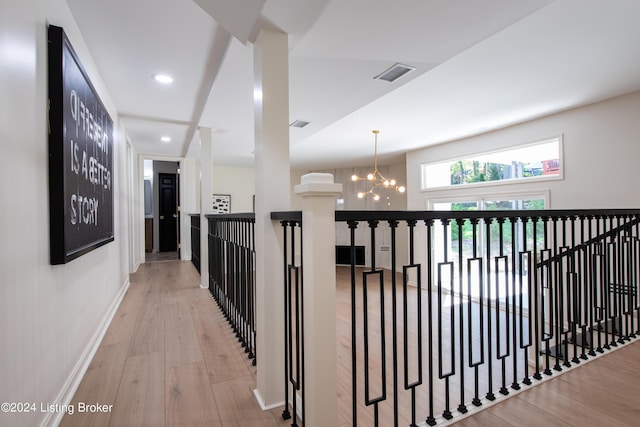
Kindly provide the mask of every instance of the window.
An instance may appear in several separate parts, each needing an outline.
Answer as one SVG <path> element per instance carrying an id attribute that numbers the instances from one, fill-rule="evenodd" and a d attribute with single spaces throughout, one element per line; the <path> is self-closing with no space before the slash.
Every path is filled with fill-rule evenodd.
<path id="1" fill-rule="evenodd" d="M 449 291 L 455 293 L 460 284 L 457 274 L 459 260 L 467 260 L 471 258 L 484 257 L 491 272 L 491 280 L 498 280 L 492 286 L 492 300 L 498 295 L 507 295 L 507 277 L 511 275 L 511 269 L 515 266 L 516 273 L 523 276 L 524 280 L 529 280 L 525 266 L 521 272 L 519 259 L 512 263 L 511 257 L 513 247 L 518 257 L 527 257 L 519 252 L 524 246 L 530 250 L 533 246 L 533 239 L 536 239 L 538 247 L 542 246 L 544 237 L 541 226 L 537 227 L 536 236 L 533 235 L 533 226 L 530 222 L 524 225 L 519 221 L 512 229 L 509 225 L 501 228 L 494 220 L 487 229 L 483 220 L 475 227 L 476 233 L 474 237 L 474 226 L 467 220 L 460 226 L 453 224 L 446 229 L 447 235 L 443 233 L 441 228 L 436 229 L 432 250 L 437 262 L 451 261 L 456 265 L 451 283 L 452 287 Z M 547 207 L 548 193 L 530 194 L 520 194 L 514 193 L 479 197 L 475 200 L 468 197 L 464 200 L 440 200 L 430 203 L 433 210 L 469 211 L 488 210 L 542 210 Z M 479 276 L 480 272 L 474 269 L 464 261 L 462 267 L 464 280 L 469 280 L 475 285 L 471 287 L 471 298 L 478 298 L 480 289 L 477 285 L 483 282 Z M 528 309 L 528 297 L 522 301 L 523 308 Z M 484 294 L 488 295 L 487 282 L 484 283 Z M 504 258 L 497 256 L 501 251 L 505 254 Z"/>
<path id="2" fill-rule="evenodd" d="M 556 137 L 546 140 L 489 153 L 483 153 L 463 158 L 422 165 L 422 190 L 454 186 L 503 184 L 525 180 L 544 179 L 557 179 L 562 177 L 561 144 L 561 137 Z"/>

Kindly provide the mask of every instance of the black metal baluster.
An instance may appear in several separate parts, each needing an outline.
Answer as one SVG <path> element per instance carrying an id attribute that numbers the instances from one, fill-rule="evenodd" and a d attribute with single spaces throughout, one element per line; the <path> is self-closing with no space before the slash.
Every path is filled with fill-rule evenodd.
<path id="1" fill-rule="evenodd" d="M 585 216 L 580 215 L 576 218 L 580 221 L 580 248 L 577 254 L 577 264 L 576 271 L 578 276 L 577 289 L 578 310 L 577 317 L 579 324 L 581 337 L 580 341 L 581 349 L 580 360 L 584 360 L 588 359 L 587 354 L 587 349 L 592 346 L 592 342 L 588 340 L 587 328 L 589 328 L 588 317 L 588 310 L 590 306 L 588 299 L 588 282 L 587 277 L 589 254 L 588 254 L 590 245 L 587 244 L 585 232 Z"/>
<path id="2" fill-rule="evenodd" d="M 640 215 L 636 214 L 634 220 L 635 223 L 634 234 L 636 241 L 636 254 L 634 258 L 634 264 L 635 274 L 634 278 L 635 288 L 636 314 L 637 322 L 637 326 L 636 335 L 640 335 Z"/>
<path id="3" fill-rule="evenodd" d="M 284 295 L 284 377 L 285 407 L 282 413 L 282 418 L 286 420 L 291 418 L 291 413 L 289 410 L 289 383 L 288 376 L 291 362 L 289 357 L 290 351 L 290 339 L 291 335 L 289 325 L 290 327 L 290 287 L 289 282 L 288 253 L 288 232 L 287 234 L 288 221 L 284 220 L 280 222 L 283 228 L 283 245 L 284 261 L 283 266 L 284 270 L 283 275 L 285 282 L 283 287 Z"/>
<path id="4" fill-rule="evenodd" d="M 518 382 L 518 371 L 517 366 L 518 344 L 517 337 L 518 331 L 517 318 L 517 301 L 518 297 L 516 288 L 517 284 L 516 275 L 519 274 L 518 267 L 518 242 L 516 226 L 518 218 L 514 217 L 510 217 L 511 243 L 511 272 L 510 277 L 511 283 L 510 290 L 511 288 L 512 309 L 511 313 L 512 331 L 512 343 L 513 347 L 512 354 L 512 366 L 513 374 L 511 388 L 515 390 L 519 390 L 520 386 Z"/>
<path id="5" fill-rule="evenodd" d="M 522 234 L 523 246 L 519 256 L 519 327 L 520 325 L 519 334 L 520 348 L 523 352 L 523 365 L 524 373 L 522 383 L 526 385 L 530 385 L 528 355 L 529 348 L 532 346 L 531 327 L 531 316 L 527 319 L 524 313 L 525 299 L 528 312 L 531 313 L 531 293 L 532 289 L 531 276 L 532 273 L 531 252 L 527 250 L 527 227 L 528 217 L 521 217 Z M 526 277 L 526 287 L 523 283 L 523 277 Z M 525 330 L 524 324 L 526 320 L 527 325 Z M 534 242 L 536 236 L 533 236 Z"/>
<path id="6" fill-rule="evenodd" d="M 495 400 L 495 395 L 493 391 L 493 347 L 492 310 L 492 285 L 491 262 L 492 258 L 491 243 L 491 226 L 493 222 L 493 218 L 485 218 L 486 240 L 486 261 L 487 305 L 486 311 L 487 313 L 487 358 L 488 362 L 487 371 L 487 382 L 488 384 L 486 398 L 490 401 Z"/>
<path id="7" fill-rule="evenodd" d="M 567 244 L 567 216 L 561 217 L 562 225 L 562 245 L 560 249 L 561 256 L 559 261 L 560 273 L 558 277 L 559 281 L 558 287 L 560 293 L 559 306 L 560 320 L 557 324 L 561 331 L 563 349 L 562 352 L 564 361 L 563 365 L 567 367 L 572 366 L 569 357 L 569 335 L 573 323 L 571 317 L 572 312 L 571 307 L 571 298 L 572 292 L 570 275 L 572 274 L 573 256 L 569 254 L 570 248 Z"/>
<path id="8" fill-rule="evenodd" d="M 588 316 L 589 346 L 588 356 L 596 356 L 594 335 L 596 303 L 597 286 L 593 279 L 594 264 L 596 260 L 595 253 L 597 242 L 588 245 L 588 248 L 586 252 L 586 257 L 584 274 L 585 276 L 585 299 L 588 299 Z M 587 216 L 588 226 L 588 241 L 593 243 L 593 225 L 595 218 L 592 214 Z"/>
<path id="9" fill-rule="evenodd" d="M 460 348 L 459 355 L 460 377 L 460 402 L 457 409 L 461 413 L 469 412 L 465 404 L 465 378 L 464 374 L 465 368 L 464 355 L 465 357 L 464 344 L 464 305 L 463 278 L 463 259 L 464 255 L 463 240 L 464 239 L 463 226 L 465 222 L 465 219 L 460 218 L 456 220 L 456 222 L 458 229 L 458 298 L 459 304 L 458 308 L 459 322 L 459 338 Z M 452 286 L 451 293 L 452 302 L 453 304 L 455 294 Z M 466 302 L 470 305 L 470 300 Z"/>
<path id="10" fill-rule="evenodd" d="M 574 363 L 580 363 L 578 356 L 578 346 L 582 344 L 578 342 L 578 336 L 577 329 L 579 325 L 579 288 L 578 284 L 579 280 L 579 252 L 575 252 L 576 243 L 575 216 L 572 215 L 569 219 L 570 221 L 571 245 L 569 261 L 570 261 L 570 269 L 567 276 L 568 280 L 568 289 L 570 289 L 571 294 L 569 310 L 569 322 L 573 345 L 573 358 L 570 360 Z"/>
<path id="11" fill-rule="evenodd" d="M 290 362 L 289 369 L 289 381 L 292 386 L 292 426 L 297 427 L 297 394 L 300 387 L 300 322 L 300 283 L 299 270 L 295 264 L 295 228 L 296 224 L 292 221 L 290 224 L 290 261 L 288 267 L 288 271 L 289 323 L 289 358 Z M 294 348 L 295 350 L 295 359 L 294 356 Z M 293 295 L 295 290 L 295 296 Z"/>
<path id="12" fill-rule="evenodd" d="M 484 271 L 483 258 L 478 256 L 477 250 L 478 248 L 478 218 L 471 219 L 472 233 L 472 256 L 467 261 L 467 279 L 469 300 L 468 307 L 468 361 L 469 367 L 474 369 L 474 397 L 471 403 L 476 407 L 482 405 L 479 394 L 480 381 L 479 374 L 479 367 L 484 364 L 484 347 L 485 343 L 484 328 L 484 286 L 483 273 Z M 475 323 L 473 313 L 473 305 L 470 298 L 473 294 L 472 280 L 474 271 L 478 281 L 477 285 L 478 291 L 478 316 L 479 316 L 477 329 L 479 337 L 479 359 L 475 358 L 473 341 Z M 477 265 L 476 269 L 471 268 L 473 264 Z"/>
<path id="13" fill-rule="evenodd" d="M 408 265 L 403 266 L 403 321 L 404 343 L 403 353 L 404 357 L 404 390 L 411 390 L 411 427 L 417 427 L 416 420 L 416 387 L 422 384 L 422 362 L 423 358 L 422 343 L 422 294 L 421 271 L 420 264 L 415 263 L 414 248 L 414 235 L 416 220 L 407 220 L 407 224 L 409 228 L 409 261 Z M 408 332 L 409 328 L 408 319 L 408 278 L 410 269 L 414 269 L 417 281 L 416 286 L 416 292 L 417 328 L 416 336 L 417 346 L 417 379 L 410 382 L 409 377 L 409 339 Z M 391 227 L 393 247 L 395 248 L 395 227 L 398 225 L 396 220 L 395 225 Z M 398 417 L 397 409 L 394 405 L 395 410 L 394 415 L 395 425 L 397 425 Z M 395 250 L 394 248 L 392 259 L 392 264 L 395 264 Z M 394 353 L 396 347 L 394 342 Z M 395 300 L 395 293 L 393 293 L 394 298 Z M 396 366 L 394 362 L 394 370 Z"/>
<path id="14" fill-rule="evenodd" d="M 225 286 L 225 291 L 226 309 L 225 311 L 227 320 L 232 326 L 233 322 L 233 290 L 231 266 L 232 252 L 230 240 L 230 234 L 229 223 L 224 220 L 221 224 L 223 227 L 223 239 L 225 248 L 224 253 L 224 261 L 225 259 L 223 274 Z"/>
<path id="15" fill-rule="evenodd" d="M 562 307 L 563 303 L 562 292 L 562 284 L 561 257 L 561 246 L 558 237 L 558 217 L 552 217 L 553 225 L 553 235 L 554 249 L 552 277 L 552 281 L 554 288 L 554 325 L 555 329 L 554 333 L 555 337 L 555 364 L 553 369 L 557 371 L 562 371 L 562 367 L 560 361 L 561 358 L 565 358 L 567 354 L 563 354 L 562 343 Z"/>
<path id="16" fill-rule="evenodd" d="M 443 232 L 444 238 L 444 261 L 438 264 L 438 276 L 437 280 L 438 292 L 438 300 L 437 304 L 438 312 L 438 347 L 439 369 L 439 378 L 445 380 L 445 408 L 443 413 L 443 417 L 448 420 L 453 418 L 450 408 L 450 378 L 455 375 L 455 316 L 453 300 L 454 278 L 454 267 L 453 263 L 448 261 L 448 229 L 449 219 L 442 219 Z M 448 267 L 448 289 L 452 300 L 449 309 L 449 315 L 450 319 L 448 343 L 450 344 L 450 368 L 446 373 L 444 368 L 443 345 L 444 341 L 443 318 L 443 285 L 442 281 L 443 277 L 443 267 Z"/>
<path id="17" fill-rule="evenodd" d="M 248 339 L 248 321 L 247 317 L 248 313 L 247 306 L 248 302 L 247 275 L 247 232 L 246 221 L 243 219 L 239 219 L 238 224 L 240 231 L 240 261 L 241 269 L 240 267 L 241 287 L 241 300 L 242 332 L 242 340 L 241 342 L 245 353 L 249 353 Z"/>
<path id="18" fill-rule="evenodd" d="M 617 219 L 618 223 L 616 228 L 617 232 L 618 252 L 618 262 L 616 266 L 617 276 L 616 286 L 615 286 L 619 309 L 619 318 L 618 322 L 619 326 L 618 343 L 623 344 L 626 340 L 625 316 L 626 308 L 626 292 L 625 269 L 624 265 L 626 258 L 626 240 L 623 231 L 624 225 L 621 225 L 623 217 L 618 215 Z"/>
<path id="19" fill-rule="evenodd" d="M 374 425 L 379 427 L 379 404 L 386 400 L 386 354 L 385 325 L 384 283 L 384 270 L 376 268 L 375 247 L 375 231 L 378 224 L 378 220 L 369 220 L 368 222 L 371 233 L 370 239 L 371 255 L 371 266 L 370 271 L 363 272 L 363 306 L 364 322 L 363 326 L 364 344 L 364 364 L 365 386 L 365 402 L 366 406 L 373 406 L 374 410 Z M 374 275 L 378 275 L 378 284 L 380 303 L 380 356 L 381 378 L 381 391 L 379 395 L 372 397 L 370 387 L 369 350 L 368 293 L 368 277 Z"/>
<path id="20" fill-rule="evenodd" d="M 637 220 L 630 214 L 628 227 L 629 231 L 629 238 L 631 241 L 632 251 L 630 255 L 629 267 L 630 313 L 631 330 L 630 337 L 635 338 L 639 335 L 635 325 L 633 311 L 637 312 L 639 308 L 638 301 L 639 282 L 638 281 L 638 270 L 640 266 L 638 261 L 640 257 L 639 251 L 640 247 L 640 242 L 636 233 L 634 236 L 634 229 L 633 225 L 637 223 Z"/>
<path id="21" fill-rule="evenodd" d="M 496 354 L 497 358 L 501 363 L 501 387 L 499 392 L 504 395 L 508 395 L 509 392 L 506 386 L 506 360 L 510 353 L 510 325 L 509 320 L 510 304 L 509 300 L 508 257 L 504 255 L 504 232 L 503 228 L 505 218 L 498 218 L 497 221 L 499 232 L 499 256 L 495 258 L 495 274 L 496 296 L 495 304 L 496 330 Z M 500 290 L 501 286 L 500 274 L 500 270 L 504 271 L 503 279 L 505 295 L 504 301 L 505 305 L 504 316 L 505 333 L 504 338 L 504 353 L 502 346 L 503 341 L 501 327 L 503 323 L 501 317 L 502 317 L 500 308 L 501 294 Z"/>
<path id="22" fill-rule="evenodd" d="M 595 310 L 595 319 L 597 326 L 597 346 L 596 351 L 603 354 L 602 335 L 603 327 L 602 322 L 607 322 L 606 314 L 606 310 L 608 287 L 605 276 L 606 272 L 605 262 L 606 262 L 605 253 L 606 243 L 599 241 L 594 249 L 593 264 L 591 275 L 593 284 L 594 300 L 596 305 Z M 600 228 L 603 218 L 602 216 L 596 216 L 596 235 L 601 236 Z"/>
<path id="23" fill-rule="evenodd" d="M 356 306 L 356 256 L 355 233 L 358 225 L 358 221 L 348 221 L 348 225 L 350 232 L 350 257 L 351 309 L 351 348 L 352 352 L 351 357 L 352 364 L 351 368 L 352 376 L 352 426 L 357 427 L 357 372 L 357 354 L 356 350 L 357 346 Z"/>
<path id="24" fill-rule="evenodd" d="M 255 216 L 248 221 L 250 226 L 249 231 L 249 242 L 250 246 L 249 257 L 249 308 L 250 322 L 250 350 L 248 355 L 248 359 L 252 359 L 252 364 L 255 366 L 257 362 L 256 353 L 256 325 L 255 312 L 256 308 L 255 299 L 256 290 L 255 285 L 255 254 Z"/>
<path id="25" fill-rule="evenodd" d="M 539 267 L 538 246 L 538 224 L 541 222 L 539 217 L 535 215 L 531 217 L 533 241 L 532 245 L 533 257 L 533 277 L 532 281 L 533 285 L 533 290 L 531 294 L 534 298 L 533 316 L 529 318 L 533 317 L 534 327 L 534 334 L 533 338 L 535 341 L 534 349 L 535 361 L 535 371 L 533 376 L 537 381 L 542 379 L 540 362 L 542 337 L 540 329 L 540 323 L 543 322 L 543 315 L 540 309 L 541 293 L 544 292 L 541 282 L 541 276 Z"/>
<path id="26" fill-rule="evenodd" d="M 398 382 L 397 331 L 397 310 L 396 255 L 396 229 L 399 223 L 395 220 L 388 220 L 391 234 L 391 276 L 392 308 L 392 360 L 393 404 L 393 418 L 394 426 L 398 426 Z M 415 418 L 415 406 L 412 404 L 412 414 L 414 420 Z M 403 274 L 403 283 L 406 283 L 406 274 Z M 405 370 L 407 365 L 406 354 L 405 350 Z M 403 311 L 406 318 L 406 304 Z M 406 324 L 405 326 L 405 347 L 406 345 Z M 414 250 L 410 243 L 410 251 Z"/>
<path id="27" fill-rule="evenodd" d="M 429 413 L 427 419 L 425 420 L 428 425 L 433 426 L 436 424 L 434 407 L 434 388 L 433 361 L 433 303 L 432 299 L 433 291 L 433 274 L 432 267 L 434 263 L 432 249 L 432 230 L 434 223 L 433 219 L 425 219 L 426 231 L 427 253 L 426 259 L 427 297 L 427 316 L 429 324 L 427 333 L 428 345 L 428 401 Z"/>
<path id="28" fill-rule="evenodd" d="M 553 306 L 555 291 L 554 293 L 552 254 L 553 251 L 549 248 L 549 242 L 550 238 L 549 233 L 550 222 L 549 224 L 550 217 L 546 216 L 542 218 L 543 232 L 543 248 L 540 252 L 540 255 L 542 268 L 540 272 L 540 288 L 541 308 L 540 312 L 541 318 L 540 322 L 542 329 L 542 339 L 544 342 L 545 364 L 544 375 L 552 375 L 550 356 L 551 358 L 551 345 L 550 341 L 554 338 L 554 304 Z M 557 360 L 558 355 L 554 354 L 555 360 Z"/>
<path id="29" fill-rule="evenodd" d="M 616 274 L 617 256 L 617 240 L 612 232 L 608 246 L 608 255 L 607 266 L 608 272 L 607 276 L 609 315 L 609 320 L 606 325 L 610 327 L 611 337 L 606 348 L 615 347 L 617 346 L 615 335 L 618 331 L 616 327 L 616 321 L 618 314 L 618 308 L 615 287 L 617 280 Z M 613 231 L 615 227 L 613 223 L 614 219 L 614 216 L 609 216 L 609 230 Z"/>
<path id="30" fill-rule="evenodd" d="M 249 353 L 248 335 L 249 337 L 248 330 L 248 253 L 247 230 L 247 223 L 244 219 L 240 219 L 239 224 L 241 232 L 241 261 L 242 305 L 242 342 L 245 353 Z"/>

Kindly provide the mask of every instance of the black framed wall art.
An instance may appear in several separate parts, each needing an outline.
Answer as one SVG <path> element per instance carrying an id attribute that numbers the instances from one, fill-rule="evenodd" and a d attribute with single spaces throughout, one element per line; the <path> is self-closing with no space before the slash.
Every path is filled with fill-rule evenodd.
<path id="1" fill-rule="evenodd" d="M 97 93 L 62 28 L 50 25 L 48 29 L 48 38 L 49 162 L 50 264 L 64 264 L 114 240 L 113 196 L 114 182 L 114 149 L 113 122 Z"/>
<path id="2" fill-rule="evenodd" d="M 213 194 L 213 198 L 212 213 L 215 214 L 226 214 L 230 213 L 230 200 L 231 196 L 229 195 Z"/>

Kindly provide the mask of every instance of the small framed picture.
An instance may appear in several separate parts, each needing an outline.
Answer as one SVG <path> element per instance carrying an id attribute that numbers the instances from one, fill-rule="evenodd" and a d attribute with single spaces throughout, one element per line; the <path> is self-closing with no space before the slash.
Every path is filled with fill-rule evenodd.
<path id="1" fill-rule="evenodd" d="M 213 214 L 225 214 L 230 213 L 230 200 L 231 196 L 227 195 L 213 194 Z"/>

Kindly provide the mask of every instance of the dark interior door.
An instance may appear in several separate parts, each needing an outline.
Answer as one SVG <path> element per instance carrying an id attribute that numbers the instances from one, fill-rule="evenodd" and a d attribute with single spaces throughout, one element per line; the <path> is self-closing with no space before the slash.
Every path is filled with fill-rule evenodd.
<path id="1" fill-rule="evenodd" d="M 177 251 L 177 197 L 176 174 L 171 174 L 159 173 L 159 252 L 173 251 Z"/>

